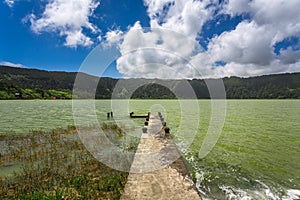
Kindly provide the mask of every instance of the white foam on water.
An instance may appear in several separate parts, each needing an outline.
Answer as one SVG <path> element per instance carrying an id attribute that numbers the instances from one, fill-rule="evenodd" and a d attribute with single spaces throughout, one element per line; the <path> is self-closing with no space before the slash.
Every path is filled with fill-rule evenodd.
<path id="1" fill-rule="evenodd" d="M 280 197 L 273 193 L 269 186 L 261 181 L 259 180 L 254 180 L 257 182 L 262 186 L 265 188 L 264 191 L 265 196 L 269 198 L 269 199 L 276 200 L 280 200 Z"/>
<path id="2" fill-rule="evenodd" d="M 220 185 L 220 189 L 224 192 L 225 192 L 226 196 L 227 199 L 230 200 L 250 200 L 252 199 L 251 196 L 248 195 L 247 191 L 243 191 L 243 190 L 228 186 L 223 186 L 225 185 L 221 186 Z"/>
<path id="3" fill-rule="evenodd" d="M 196 179 L 196 183 L 195 184 L 197 189 L 201 194 L 206 195 L 205 191 L 201 190 L 201 186 L 200 184 L 204 179 L 204 172 L 198 173 L 200 172 L 196 172 L 195 175 Z"/>
<path id="4" fill-rule="evenodd" d="M 219 187 L 225 194 L 225 198 L 229 200 L 245 200 L 260 199 L 281 200 L 300 200 L 300 190 L 296 189 L 292 189 L 286 190 L 286 195 L 280 197 L 266 184 L 263 182 L 259 180 L 254 180 L 261 185 L 261 189 L 260 190 L 256 190 L 244 189 L 236 188 L 233 186 L 228 186 L 224 185 Z M 205 172 L 204 172 L 198 168 L 196 167 L 198 166 L 193 165 L 193 166 L 195 170 L 196 183 L 196 187 L 201 194 L 205 196 L 207 195 L 206 192 L 201 189 L 201 183 L 204 179 Z M 194 156 L 190 154 L 190 149 L 185 147 L 184 143 L 180 144 L 182 142 L 180 142 L 178 146 L 179 146 L 183 147 L 180 149 L 185 156 L 188 162 L 192 163 L 196 160 Z M 211 200 L 211 198 L 207 197 L 203 197 L 202 196 L 203 200 Z M 210 192 L 209 190 L 208 193 Z"/>
<path id="5" fill-rule="evenodd" d="M 248 200 L 261 199 L 280 200 L 299 200 L 300 198 L 300 190 L 295 189 L 291 189 L 287 190 L 287 194 L 285 196 L 281 197 L 278 196 L 273 193 L 269 190 L 268 189 L 259 191 L 244 190 L 236 188 L 229 186 L 221 186 L 220 189 L 225 193 L 226 199 L 231 200 Z M 204 197 L 203 200 L 211 200 L 211 198 Z"/>
<path id="6" fill-rule="evenodd" d="M 288 191 L 287 189 L 287 194 L 284 196 L 283 196 L 282 200 L 299 200 L 300 198 L 300 190 L 294 189 L 289 189 Z"/>
<path id="7" fill-rule="evenodd" d="M 252 190 L 236 188 L 232 186 L 226 186 L 224 185 L 219 188 L 225 193 L 226 199 L 233 200 L 244 200 L 261 199 L 280 200 L 282 199 L 287 200 L 299 200 L 299 199 L 300 191 L 298 190 L 288 192 L 287 198 L 285 199 L 280 197 L 276 194 L 264 183 L 258 180 L 255 181 L 264 187 L 260 190 Z"/>

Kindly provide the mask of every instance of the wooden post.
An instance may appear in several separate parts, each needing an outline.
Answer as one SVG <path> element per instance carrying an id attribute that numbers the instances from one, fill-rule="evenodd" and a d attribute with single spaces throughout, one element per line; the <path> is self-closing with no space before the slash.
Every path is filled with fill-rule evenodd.
<path id="1" fill-rule="evenodd" d="M 110 113 L 108 112 L 107 114 L 107 118 L 110 118 Z"/>
<path id="2" fill-rule="evenodd" d="M 147 127 L 143 127 L 142 129 L 143 133 L 147 133 Z"/>
<path id="3" fill-rule="evenodd" d="M 110 112 L 111 117 L 113 117 L 113 112 Z"/>
<path id="4" fill-rule="evenodd" d="M 147 121 L 143 124 L 146 126 L 148 126 L 148 121 Z"/>
<path id="5" fill-rule="evenodd" d="M 169 134 L 170 132 L 170 128 L 167 127 L 164 129 L 166 134 Z"/>
<path id="6" fill-rule="evenodd" d="M 131 112 L 130 115 L 130 117 L 135 113 L 133 112 Z"/>

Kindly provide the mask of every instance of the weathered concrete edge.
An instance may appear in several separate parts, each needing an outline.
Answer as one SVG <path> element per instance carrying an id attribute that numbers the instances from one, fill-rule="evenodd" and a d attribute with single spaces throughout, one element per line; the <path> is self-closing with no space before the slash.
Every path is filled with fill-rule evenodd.
<path id="1" fill-rule="evenodd" d="M 196 190 L 200 198 L 201 199 L 202 199 L 200 191 L 197 189 L 196 184 L 193 180 L 188 170 L 188 166 L 187 168 L 188 163 L 186 159 L 185 160 L 181 153 L 178 149 L 176 143 L 175 144 L 173 140 L 171 135 L 171 138 L 168 138 L 169 141 L 167 142 L 171 142 L 176 148 L 178 155 L 180 155 L 180 156 L 176 161 L 172 162 L 169 166 L 174 169 L 178 171 L 181 175 L 188 179 L 192 184 L 194 190 Z"/>

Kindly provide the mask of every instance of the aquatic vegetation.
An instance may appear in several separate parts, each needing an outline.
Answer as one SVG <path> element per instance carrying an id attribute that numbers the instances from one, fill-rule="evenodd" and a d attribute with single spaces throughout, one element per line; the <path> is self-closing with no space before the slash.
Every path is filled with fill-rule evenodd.
<path id="1" fill-rule="evenodd" d="M 94 158 L 86 149 L 79 139 L 74 126 L 70 126 L 66 129 L 57 129 L 50 132 L 35 131 L 29 136 L 12 137 L 8 136 L 1 138 L 3 147 L 10 147 L 5 150 L 1 151 L 0 164 L 0 168 L 10 167 L 8 163 L 12 163 L 11 165 L 20 165 L 19 169 L 9 176 L 2 176 L 0 180 L 0 197 L 10 199 L 103 199 L 118 199 L 122 193 L 128 174 L 128 173 L 117 171 L 106 166 Z M 118 127 L 114 125 L 106 125 L 111 130 L 118 130 Z"/>

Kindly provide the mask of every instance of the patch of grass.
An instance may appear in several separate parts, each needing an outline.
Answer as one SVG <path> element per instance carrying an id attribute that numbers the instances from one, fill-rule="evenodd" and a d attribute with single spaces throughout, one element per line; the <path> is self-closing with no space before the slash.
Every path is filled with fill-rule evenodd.
<path id="1" fill-rule="evenodd" d="M 22 169 L 10 177 L 4 177 L 0 178 L 0 195 L 2 199 L 119 199 L 122 193 L 127 179 L 128 173 L 115 170 L 110 168 L 96 160 L 86 149 L 77 135 L 75 127 L 68 127 L 68 129 L 58 129 L 48 132 L 35 131 L 29 136 L 13 138 L 7 137 L 3 138 L 8 148 L 0 153 L 0 167 L 5 165 L 5 163 L 22 163 Z M 117 134 L 123 134 L 121 130 L 116 126 L 107 125 L 107 129 L 112 130 L 116 130 Z"/>

